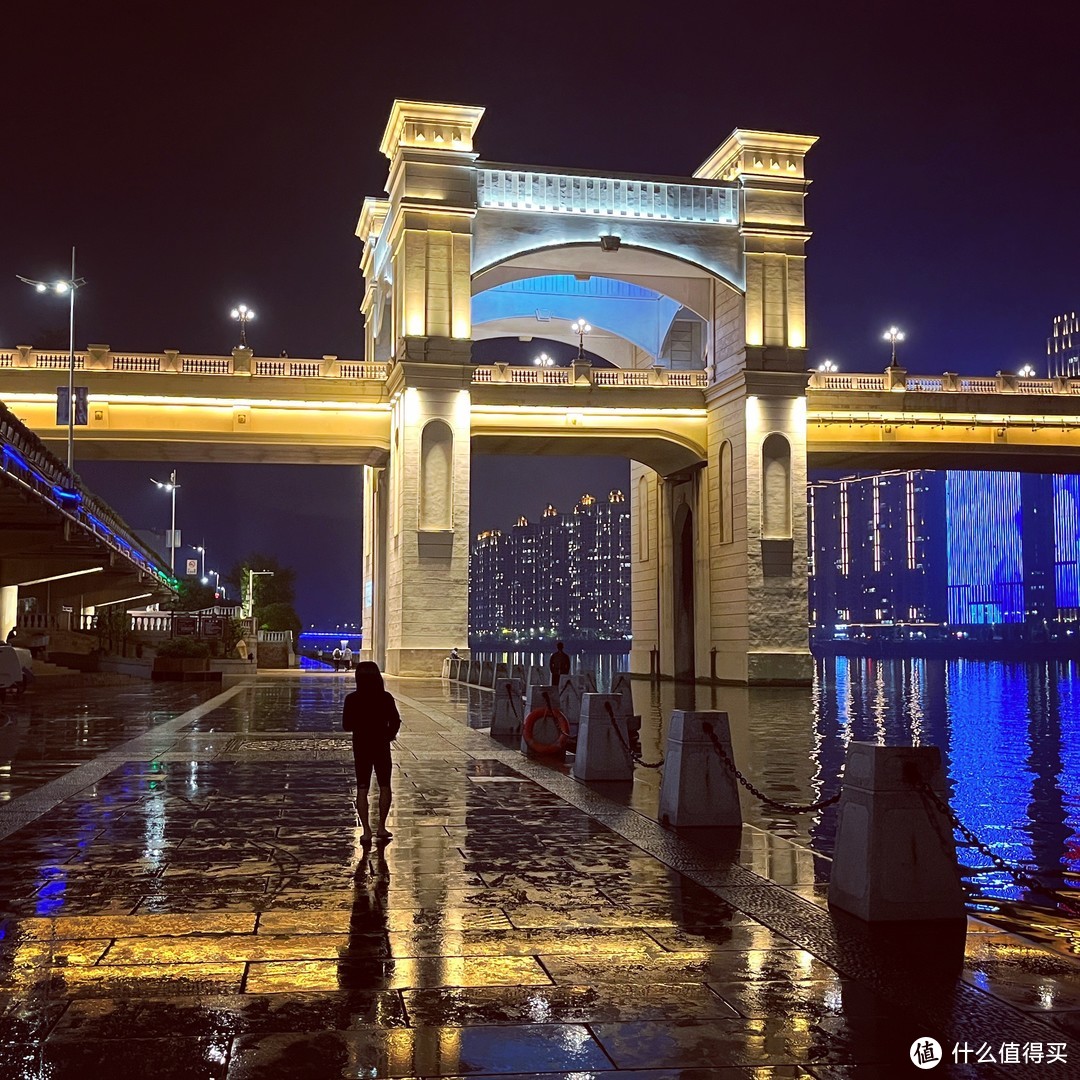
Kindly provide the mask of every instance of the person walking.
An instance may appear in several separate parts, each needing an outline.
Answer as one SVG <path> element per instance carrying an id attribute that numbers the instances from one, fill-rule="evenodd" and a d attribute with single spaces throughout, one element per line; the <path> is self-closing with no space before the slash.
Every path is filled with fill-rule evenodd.
<path id="1" fill-rule="evenodd" d="M 552 655 L 549 662 L 549 667 L 552 678 L 552 684 L 558 689 L 560 685 L 561 676 L 570 674 L 571 666 L 570 657 L 564 650 L 564 645 L 563 641 L 556 641 L 556 650 Z"/>
<path id="2" fill-rule="evenodd" d="M 353 667 L 353 653 L 350 646 L 345 647 L 342 658 L 343 660 L 345 670 L 351 670 Z"/>
<path id="3" fill-rule="evenodd" d="M 379 786 L 379 826 L 374 835 L 381 840 L 389 840 L 393 834 L 385 828 L 391 802 L 391 777 L 392 765 L 390 744 L 397 736 L 401 722 L 394 698 L 385 689 L 381 671 L 375 662 L 365 661 L 358 664 L 355 672 L 356 690 L 345 697 L 342 718 L 342 729 L 351 733 L 357 788 L 356 810 L 362 829 L 362 844 L 369 844 L 373 836 L 369 821 L 369 787 L 373 769 Z"/>
<path id="4" fill-rule="evenodd" d="M 340 671 L 342 656 L 341 649 L 336 647 L 332 653 L 332 660 L 335 673 L 336 672 Z"/>

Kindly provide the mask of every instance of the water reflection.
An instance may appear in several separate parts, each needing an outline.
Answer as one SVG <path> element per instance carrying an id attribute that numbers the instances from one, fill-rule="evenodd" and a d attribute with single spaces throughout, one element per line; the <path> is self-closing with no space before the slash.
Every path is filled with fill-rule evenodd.
<path id="1" fill-rule="evenodd" d="M 1080 669 L 1074 662 L 1016 663 L 964 660 L 832 658 L 818 660 L 813 687 L 756 689 L 634 680 L 635 711 L 643 715 L 642 751 L 649 760 L 662 752 L 669 715 L 674 708 L 716 709 L 729 713 L 734 749 L 741 767 L 758 786 L 784 802 L 811 803 L 838 790 L 847 744 L 854 739 L 893 745 L 937 745 L 950 781 L 952 809 L 1001 859 L 1031 868 L 1046 885 L 1080 901 Z M 969 885 L 995 909 L 1015 912 L 1031 906 L 1053 907 L 1051 898 L 1024 890 L 975 849 L 959 849 Z M 745 819 L 827 854 L 832 851 L 837 819 L 836 806 L 812 815 L 785 815 L 744 797 Z M 630 802 L 647 813 L 655 779 L 639 771 Z M 581 666 L 592 660 L 602 690 L 623 658 L 577 658 Z"/>

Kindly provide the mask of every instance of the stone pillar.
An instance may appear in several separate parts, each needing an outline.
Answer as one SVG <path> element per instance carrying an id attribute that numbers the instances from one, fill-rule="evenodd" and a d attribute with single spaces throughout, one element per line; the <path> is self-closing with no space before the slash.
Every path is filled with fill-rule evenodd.
<path id="1" fill-rule="evenodd" d="M 619 701 L 618 695 L 587 693 L 583 698 L 574 762 L 571 771 L 576 779 L 584 781 L 633 781 L 634 763 L 627 748 L 630 744 L 630 734 L 626 718 L 617 716 Z M 616 714 L 614 723 L 618 726 L 618 734 L 612 724 L 611 714 Z"/>
<path id="2" fill-rule="evenodd" d="M 0 642 L 5 641 L 11 629 L 17 625 L 18 599 L 18 585 L 13 585 L 0 586 Z"/>
<path id="3" fill-rule="evenodd" d="M 363 640 L 359 659 L 376 662 L 384 668 L 386 635 L 385 616 L 386 589 L 387 497 L 387 470 L 364 465 L 363 474 L 363 522 L 362 595 L 361 600 Z"/>

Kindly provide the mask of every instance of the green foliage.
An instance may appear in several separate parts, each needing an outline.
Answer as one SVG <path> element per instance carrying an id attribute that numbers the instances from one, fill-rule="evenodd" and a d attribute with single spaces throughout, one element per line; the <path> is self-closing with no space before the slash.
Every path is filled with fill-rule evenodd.
<path id="1" fill-rule="evenodd" d="M 225 581 L 233 586 L 242 603 L 246 599 L 250 580 L 249 571 L 271 571 L 274 576 L 258 575 L 254 578 L 255 607 L 256 612 L 266 607 L 279 604 L 295 605 L 295 570 L 280 563 L 276 558 L 259 553 L 252 553 L 231 569 Z"/>
<path id="2" fill-rule="evenodd" d="M 175 600 L 166 606 L 173 610 L 180 611 L 196 611 L 214 606 L 217 602 L 214 595 L 215 590 L 211 585 L 204 586 L 200 582 L 189 579 L 181 579 L 179 594 Z"/>
<path id="3" fill-rule="evenodd" d="M 262 629 L 274 631 L 292 630 L 297 639 L 303 625 L 292 604 L 280 603 L 256 606 L 255 613 L 258 626 Z"/>
<path id="4" fill-rule="evenodd" d="M 207 643 L 193 638 L 179 637 L 164 641 L 156 650 L 159 657 L 168 658 L 179 658 L 202 659 L 209 657 L 211 649 Z"/>

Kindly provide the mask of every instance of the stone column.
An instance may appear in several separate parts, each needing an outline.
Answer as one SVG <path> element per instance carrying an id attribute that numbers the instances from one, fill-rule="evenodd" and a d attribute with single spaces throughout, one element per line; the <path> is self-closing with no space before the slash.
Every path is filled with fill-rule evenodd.
<path id="1" fill-rule="evenodd" d="M 363 520 L 362 595 L 361 599 L 363 640 L 359 659 L 377 662 L 382 667 L 385 663 L 385 607 L 386 583 L 387 503 L 386 491 L 388 480 L 388 470 L 369 466 L 363 468 Z"/>
<path id="2" fill-rule="evenodd" d="M 13 585 L 0 586 L 0 642 L 4 641 L 10 631 L 17 623 L 17 615 L 18 585 Z"/>

